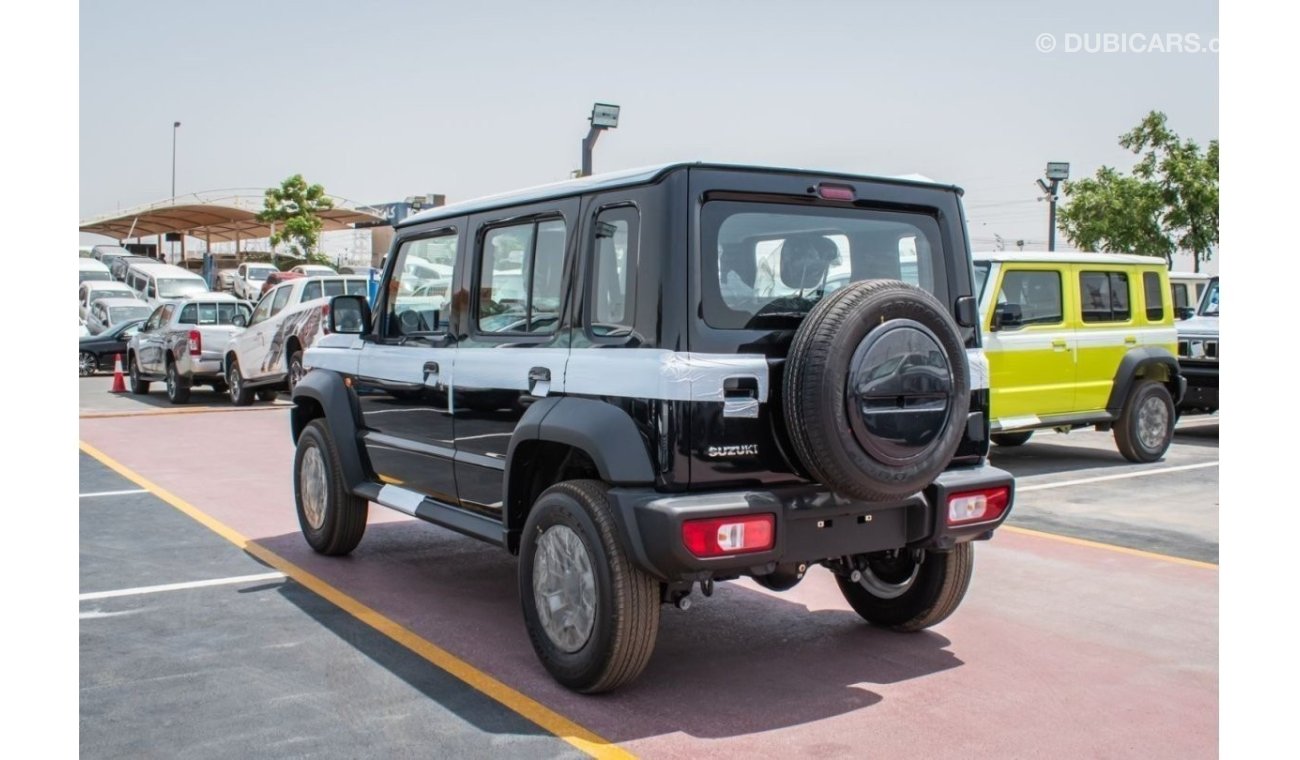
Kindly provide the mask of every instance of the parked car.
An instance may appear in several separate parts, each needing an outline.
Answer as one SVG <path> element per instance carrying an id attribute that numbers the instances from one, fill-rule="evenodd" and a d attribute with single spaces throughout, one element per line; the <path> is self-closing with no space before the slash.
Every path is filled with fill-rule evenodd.
<path id="1" fill-rule="evenodd" d="M 136 292 L 124 283 L 112 281 L 97 281 L 82 282 L 79 288 L 79 316 L 84 319 L 88 314 L 90 307 L 94 301 L 107 297 L 122 298 L 137 298 Z"/>
<path id="2" fill-rule="evenodd" d="M 84 283 L 90 281 L 110 281 L 112 278 L 109 268 L 97 260 L 84 258 L 78 258 L 79 282 Z"/>
<path id="3" fill-rule="evenodd" d="M 201 276 L 177 266 L 153 262 L 132 264 L 127 271 L 126 282 L 148 304 L 155 307 L 169 301 L 179 300 L 192 296 L 210 292 L 207 283 Z"/>
<path id="4" fill-rule="evenodd" d="M 86 325 L 92 335 L 98 335 L 122 323 L 134 320 L 147 318 L 152 310 L 150 306 L 136 298 L 126 298 L 110 297 L 96 300 L 89 309 L 86 319 Z"/>
<path id="5" fill-rule="evenodd" d="M 248 303 L 225 293 L 206 293 L 158 306 L 138 332 L 131 338 L 127 350 L 127 369 L 133 394 L 147 394 L 152 381 L 165 380 L 168 399 L 175 404 L 186 403 L 194 385 L 208 385 L 221 394 L 225 391 L 223 357 L 232 337 L 243 329 L 239 324 L 247 322 L 252 310 Z"/>
<path id="6" fill-rule="evenodd" d="M 292 268 L 288 271 L 305 276 L 326 276 L 337 275 L 338 273 L 334 268 L 324 265 L 314 265 L 309 264 L 305 265 L 299 265 Z"/>
<path id="7" fill-rule="evenodd" d="M 145 256 L 133 255 L 115 257 L 110 267 L 110 271 L 114 280 L 121 282 L 125 282 L 128 270 L 132 264 L 158 264 L 157 260 Z"/>
<path id="8" fill-rule="evenodd" d="M 79 340 L 79 376 L 90 376 L 101 370 L 110 371 L 114 368 L 115 357 L 119 355 L 125 357 L 127 342 L 138 330 L 145 321 L 144 319 L 134 319 L 119 324 L 98 335 L 92 336 L 88 333 Z"/>
<path id="9" fill-rule="evenodd" d="M 268 276 L 278 271 L 273 265 L 262 263 L 246 262 L 239 265 L 233 281 L 232 293 L 238 297 L 254 302 L 260 298 L 262 291 L 262 287 Z"/>
<path id="10" fill-rule="evenodd" d="M 518 592 L 530 641 L 542 664 L 560 684 L 584 693 L 610 690 L 635 679 L 652 657 L 662 603 L 685 606 L 696 584 L 709 595 L 715 582 L 749 576 L 772 591 L 793 588 L 814 564 L 829 569 L 850 606 L 874 626 L 916 631 L 943 621 L 960 604 L 971 576 L 975 541 L 989 538 L 1011 509 L 1013 477 L 987 463 L 987 387 L 960 190 L 936 183 L 777 169 L 688 164 L 588 178 L 431 210 L 400 221 L 373 318 L 364 296 L 336 296 L 324 320 L 330 332 L 305 352 L 309 371 L 293 389 L 294 489 L 301 532 L 315 551 L 332 556 L 350 553 L 363 536 L 371 501 L 518 553 Z M 433 250 L 452 252 L 455 277 L 426 278 L 428 257 Z M 463 282 L 446 301 L 430 295 L 429 284 Z M 823 298 L 831 273 L 848 273 L 851 281 Z"/>
<path id="11" fill-rule="evenodd" d="M 234 285 L 238 272 L 238 268 L 223 268 L 218 271 L 216 282 L 218 291 L 222 292 L 233 293 Z"/>
<path id="12" fill-rule="evenodd" d="M 292 389 L 305 371 L 301 356 L 326 330 L 324 315 L 328 312 L 329 300 L 332 296 L 347 294 L 367 296 L 367 282 L 364 278 L 337 276 L 311 277 L 299 276 L 277 285 L 262 298 L 247 321 L 247 329 L 235 336 L 226 350 L 225 371 L 232 403 L 247 406 L 257 394 L 265 400 L 273 399 L 280 389 Z"/>
<path id="13" fill-rule="evenodd" d="M 98 261 L 111 270 L 111 266 L 116 259 L 126 256 L 134 256 L 131 252 L 125 248 L 118 245 L 103 244 L 92 246 L 92 255 L 94 259 Z"/>
<path id="14" fill-rule="evenodd" d="M 984 284 L 980 303 L 990 375 L 992 441 L 1003 446 L 1022 446 L 1037 429 L 1052 428 L 1067 430 L 1093 426 L 1113 432 L 1118 451 L 1132 462 L 1150 462 L 1162 458 L 1173 438 L 1176 404 L 1182 397 L 1186 382 L 1177 364 L 1174 318 L 1165 263 L 1157 258 L 1120 254 L 995 252 L 975 255 L 976 278 Z"/>
<path id="15" fill-rule="evenodd" d="M 1193 316 L 1211 278 L 1208 274 L 1200 273 L 1171 271 L 1168 273 L 1176 320 L 1188 319 Z"/>
<path id="16" fill-rule="evenodd" d="M 90 336 L 89 330 L 86 325 L 84 318 L 79 317 L 79 333 L 80 337 Z"/>
<path id="17" fill-rule="evenodd" d="M 262 291 L 258 295 L 259 298 L 266 295 L 273 288 L 283 282 L 287 282 L 290 280 L 295 280 L 304 275 L 294 272 L 271 272 L 262 283 Z M 254 301 L 259 300 L 254 297 Z"/>
<path id="18" fill-rule="evenodd" d="M 1177 329 L 1179 366 L 1187 381 L 1187 393 L 1178 407 L 1180 412 L 1217 412 L 1219 407 L 1219 277 L 1211 278 L 1200 302 L 1195 316 L 1179 323 Z"/>

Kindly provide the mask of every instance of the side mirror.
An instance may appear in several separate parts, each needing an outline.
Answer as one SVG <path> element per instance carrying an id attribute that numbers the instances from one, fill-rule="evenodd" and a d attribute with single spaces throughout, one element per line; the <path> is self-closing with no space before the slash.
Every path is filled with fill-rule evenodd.
<path id="1" fill-rule="evenodd" d="M 1195 312 L 1194 308 L 1189 306 L 1183 306 L 1179 307 L 1175 307 L 1175 316 L 1177 320 L 1184 320 L 1192 318 L 1194 316 Z"/>
<path id="2" fill-rule="evenodd" d="M 992 326 L 994 331 L 1010 328 L 1020 327 L 1023 323 L 1023 314 L 1021 304 L 1007 303 L 1002 305 L 993 313 Z"/>
<path id="3" fill-rule="evenodd" d="M 365 335 L 369 333 L 371 317 L 369 306 L 365 297 L 353 295 L 340 295 L 332 298 L 329 303 L 328 322 L 329 329 L 331 333 Z"/>
<path id="4" fill-rule="evenodd" d="M 239 327 L 246 327 L 248 322 L 248 321 L 244 314 L 240 313 L 237 313 L 232 320 L 233 325 Z"/>
<path id="5" fill-rule="evenodd" d="M 973 296 L 962 296 L 957 299 L 955 305 L 955 316 L 957 324 L 962 327 L 975 327 L 979 324 L 978 315 L 978 311 L 976 301 Z"/>

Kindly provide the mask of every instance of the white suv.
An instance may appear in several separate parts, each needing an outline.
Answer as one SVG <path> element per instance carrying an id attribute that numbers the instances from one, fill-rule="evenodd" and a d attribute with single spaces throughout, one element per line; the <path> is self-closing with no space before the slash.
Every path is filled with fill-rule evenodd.
<path id="1" fill-rule="evenodd" d="M 329 298 L 340 295 L 368 295 L 368 281 L 365 277 L 321 276 L 290 280 L 273 288 L 261 298 L 248 321 L 247 328 L 230 342 L 224 360 L 224 370 L 232 402 L 240 406 L 251 404 L 255 395 L 265 400 L 272 400 L 280 389 L 291 390 L 305 372 L 302 360 L 303 351 L 313 345 L 318 337 L 326 332 Z"/>
<path id="2" fill-rule="evenodd" d="M 278 270 L 275 266 L 265 263 L 248 262 L 240 264 L 232 280 L 232 292 L 238 297 L 251 301 L 255 301 L 260 297 L 262 286 L 269 275 Z"/>

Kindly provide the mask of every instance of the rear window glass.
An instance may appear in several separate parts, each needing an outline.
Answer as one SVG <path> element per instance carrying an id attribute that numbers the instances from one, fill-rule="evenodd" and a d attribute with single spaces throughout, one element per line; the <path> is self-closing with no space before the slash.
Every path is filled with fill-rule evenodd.
<path id="1" fill-rule="evenodd" d="M 942 277 L 935 277 L 942 256 L 938 227 L 933 218 L 920 214 L 867 210 L 724 201 L 707 202 L 701 213 L 702 276 L 704 316 L 709 327 L 725 329 L 793 329 L 821 298 L 854 281 L 881 278 L 901 280 L 919 286 L 946 300 Z"/>
<path id="2" fill-rule="evenodd" d="M 182 310 L 178 322 L 182 324 L 205 325 L 233 325 L 235 315 L 242 314 L 248 320 L 251 315 L 251 310 L 246 304 L 234 302 L 219 302 L 217 303 L 195 303 L 186 305 Z"/>
<path id="3" fill-rule="evenodd" d="M 1080 276 L 1080 290 L 1082 318 L 1084 322 L 1128 321 L 1131 317 L 1129 287 L 1127 274 L 1118 272 L 1083 272 Z"/>
<path id="4" fill-rule="evenodd" d="M 1164 308 L 1163 289 L 1160 285 L 1159 275 L 1154 272 L 1144 272 L 1143 277 L 1146 314 L 1148 321 L 1157 322 L 1162 321 L 1164 317 Z"/>

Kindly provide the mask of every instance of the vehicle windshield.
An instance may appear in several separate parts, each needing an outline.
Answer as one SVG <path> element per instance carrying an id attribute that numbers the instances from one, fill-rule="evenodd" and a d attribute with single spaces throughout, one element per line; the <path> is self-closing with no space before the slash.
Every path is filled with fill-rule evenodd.
<path id="1" fill-rule="evenodd" d="M 988 279 L 991 266 L 990 262 L 976 262 L 974 265 L 974 291 L 977 299 L 977 303 L 982 302 L 984 288 Z"/>
<path id="2" fill-rule="evenodd" d="M 266 267 L 249 267 L 247 270 L 247 279 L 253 281 L 263 281 L 272 273 L 277 271 L 274 267 L 268 266 Z"/>
<path id="3" fill-rule="evenodd" d="M 110 288 L 92 290 L 89 295 L 88 300 L 88 304 L 92 304 L 97 301 L 106 298 L 134 297 L 134 292 L 125 286 L 121 288 Z"/>
<path id="4" fill-rule="evenodd" d="M 110 316 L 109 322 L 114 324 L 135 319 L 147 318 L 152 313 L 152 308 L 144 304 L 137 306 L 118 306 L 109 308 Z"/>
<path id="5" fill-rule="evenodd" d="M 200 279 L 186 279 L 158 279 L 158 294 L 160 298 L 179 298 L 187 295 L 208 292 L 207 284 Z"/>
<path id="6" fill-rule="evenodd" d="M 703 313 L 709 327 L 724 329 L 794 329 L 824 295 L 847 283 L 876 278 L 899 279 L 922 288 L 946 301 L 946 284 L 941 274 L 942 246 L 937 221 L 930 215 L 893 211 L 714 200 L 705 204 L 700 216 Z"/>
<path id="7" fill-rule="evenodd" d="M 1198 313 L 1199 316 L 1219 317 L 1219 282 L 1217 278 L 1212 280 L 1203 297 Z"/>
<path id="8" fill-rule="evenodd" d="M 95 281 L 110 281 L 112 278 L 109 272 L 97 270 L 80 271 L 80 282 Z"/>

